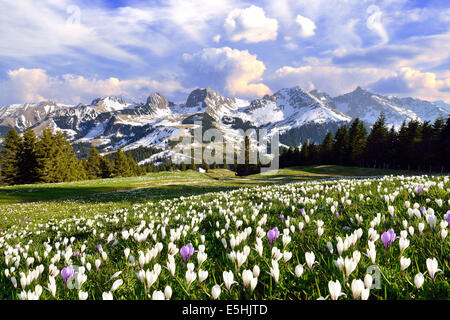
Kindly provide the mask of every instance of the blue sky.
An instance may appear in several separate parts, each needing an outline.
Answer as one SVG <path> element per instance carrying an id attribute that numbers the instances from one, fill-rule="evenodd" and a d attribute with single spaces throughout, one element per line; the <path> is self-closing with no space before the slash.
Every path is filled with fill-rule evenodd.
<path id="1" fill-rule="evenodd" d="M 76 1 L 64 0 L 30 1 L 0 0 L 0 105 L 13 103 L 34 102 L 50 99 L 71 104 L 86 103 L 99 96 L 119 95 L 142 102 L 151 93 L 159 91 L 175 102 L 184 101 L 188 93 L 198 87 L 209 87 L 226 95 L 244 98 L 254 98 L 275 92 L 284 87 L 300 86 L 307 90 L 318 89 L 334 96 L 354 90 L 359 85 L 383 94 L 416 97 L 424 99 L 450 101 L 450 6 L 446 0 L 423 1 L 413 0 L 313 0 L 241 1 L 234 0 L 148 1 Z"/>

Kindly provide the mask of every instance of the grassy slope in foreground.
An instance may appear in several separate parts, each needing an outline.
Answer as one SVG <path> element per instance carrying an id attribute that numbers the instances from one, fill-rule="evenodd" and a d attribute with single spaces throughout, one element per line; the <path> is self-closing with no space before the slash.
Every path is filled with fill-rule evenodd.
<path id="1" fill-rule="evenodd" d="M 127 194 L 120 195 L 116 193 L 139 189 L 137 198 L 148 199 L 159 199 L 176 197 L 182 195 L 188 195 L 201 194 L 206 192 L 221 191 L 242 187 L 253 186 L 257 184 L 264 184 L 283 183 L 322 178 L 352 176 L 366 176 L 410 173 L 411 172 L 364 168 L 324 165 L 320 166 L 312 166 L 296 167 L 281 169 L 276 172 L 272 172 L 267 175 L 259 174 L 246 177 L 236 177 L 233 171 L 222 169 L 213 169 L 204 174 L 190 170 L 186 171 L 179 171 L 151 173 L 141 177 L 113 178 L 60 183 L 48 183 L 0 187 L 0 204 L 60 199 L 65 198 L 76 198 L 93 196 L 92 201 L 116 201 L 116 199 L 123 199 Z"/>

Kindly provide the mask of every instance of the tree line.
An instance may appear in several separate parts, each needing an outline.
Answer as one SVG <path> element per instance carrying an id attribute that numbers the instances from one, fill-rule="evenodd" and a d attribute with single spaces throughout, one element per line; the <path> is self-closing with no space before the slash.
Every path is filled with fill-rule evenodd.
<path id="1" fill-rule="evenodd" d="M 404 121 L 398 131 L 394 127 L 388 128 L 385 115 L 381 114 L 369 132 L 361 121 L 357 118 L 349 125 L 341 125 L 334 135 L 329 131 L 320 145 L 306 141 L 298 148 L 285 148 L 280 157 L 280 167 L 304 165 L 321 164 L 339 165 L 393 169 L 414 170 L 426 172 L 450 172 L 450 117 L 446 120 L 439 118 L 433 124 L 428 121 L 422 122 L 416 120 Z"/>
<path id="2" fill-rule="evenodd" d="M 49 183 L 124 176 L 137 176 L 145 173 L 144 169 L 138 166 L 134 159 L 130 156 L 127 157 L 121 149 L 116 152 L 115 157 L 112 161 L 100 155 L 97 149 L 93 147 L 87 159 L 78 159 L 75 154 L 71 145 L 64 135 L 60 131 L 54 134 L 46 127 L 38 139 L 31 128 L 26 129 L 20 136 L 12 127 L 4 138 L 0 153 L 0 178 L 2 183 L 7 185 L 37 183 L 42 182 Z"/>

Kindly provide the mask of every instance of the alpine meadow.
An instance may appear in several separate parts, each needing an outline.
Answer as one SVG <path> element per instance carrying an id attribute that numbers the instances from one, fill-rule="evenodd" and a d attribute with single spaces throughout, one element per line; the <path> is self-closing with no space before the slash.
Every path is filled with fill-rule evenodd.
<path id="1" fill-rule="evenodd" d="M 100 306 L 102 311 L 136 313 L 140 305 L 145 316 L 161 311 L 168 319 L 227 318 L 274 319 L 292 311 L 301 316 L 309 305 L 312 312 L 367 316 L 367 312 L 386 312 L 382 307 L 400 305 L 398 310 L 414 312 L 412 306 L 433 310 L 450 299 L 450 8 L 447 0 L 416 1 L 412 0 L 283 0 L 271 1 L 218 0 L 148 1 L 114 0 L 83 1 L 67 0 L 0 0 L 0 261 L 0 300 L 35 316 L 39 305 L 56 314 L 55 305 L 78 315 L 91 315 L 84 307 Z M 27 300 L 41 300 L 31 308 L 21 308 Z"/>

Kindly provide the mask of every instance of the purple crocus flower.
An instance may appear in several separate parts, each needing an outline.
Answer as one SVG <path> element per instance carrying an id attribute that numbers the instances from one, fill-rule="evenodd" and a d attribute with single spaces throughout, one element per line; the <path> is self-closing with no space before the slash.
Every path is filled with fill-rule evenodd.
<path id="1" fill-rule="evenodd" d="M 302 208 L 301 207 L 300 212 L 303 216 L 305 213 L 305 212 L 304 208 Z"/>
<path id="2" fill-rule="evenodd" d="M 339 212 L 336 211 L 335 214 L 336 217 L 339 217 Z"/>
<path id="3" fill-rule="evenodd" d="M 423 214 L 426 210 L 424 206 L 423 205 L 420 209 Z"/>
<path id="4" fill-rule="evenodd" d="M 273 241 L 277 241 L 276 240 L 279 236 L 280 234 L 277 228 L 276 227 L 272 229 L 267 232 L 267 236 L 271 245 L 272 245 Z"/>
<path id="5" fill-rule="evenodd" d="M 280 214 L 280 218 L 282 222 L 284 219 L 284 215 L 282 214 Z"/>
<path id="6" fill-rule="evenodd" d="M 61 275 L 63 279 L 64 283 L 64 285 L 66 285 L 66 281 L 73 276 L 75 272 L 73 268 L 71 266 L 67 266 L 61 270 Z"/>
<path id="7" fill-rule="evenodd" d="M 421 186 L 419 186 L 416 191 L 416 193 L 420 195 L 423 190 L 423 187 Z"/>
<path id="8" fill-rule="evenodd" d="M 180 253 L 182 257 L 184 262 L 186 262 L 186 259 L 189 260 L 191 256 L 192 256 L 194 252 L 194 248 L 190 242 L 189 244 L 188 244 L 184 246 L 180 249 Z"/>
<path id="9" fill-rule="evenodd" d="M 77 251 L 75 251 L 74 254 L 74 256 L 78 259 L 80 253 Z"/>
<path id="10" fill-rule="evenodd" d="M 387 246 L 391 246 L 393 242 L 396 238 L 396 236 L 395 232 L 391 229 L 385 232 L 381 235 L 381 239 L 384 245 L 385 250 L 386 250 Z"/>
<path id="11" fill-rule="evenodd" d="M 99 245 L 97 245 L 97 249 L 100 251 L 102 251 L 102 247 L 99 243 Z"/>

